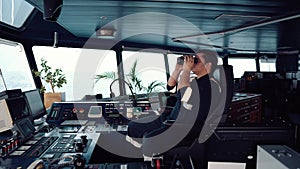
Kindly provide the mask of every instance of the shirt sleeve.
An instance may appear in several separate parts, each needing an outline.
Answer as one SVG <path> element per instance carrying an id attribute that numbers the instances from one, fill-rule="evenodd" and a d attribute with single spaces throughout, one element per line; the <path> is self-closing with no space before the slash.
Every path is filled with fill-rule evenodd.
<path id="1" fill-rule="evenodd" d="M 167 89 L 168 91 L 172 90 L 175 86 L 176 85 L 172 86 L 171 86 L 167 84 Z"/>
<path id="2" fill-rule="evenodd" d="M 190 110 L 194 107 L 193 106 L 191 103 L 192 96 L 193 90 L 191 87 L 187 86 L 188 87 L 184 87 L 180 89 L 180 91 L 182 94 L 181 101 L 182 105 L 185 109 Z"/>

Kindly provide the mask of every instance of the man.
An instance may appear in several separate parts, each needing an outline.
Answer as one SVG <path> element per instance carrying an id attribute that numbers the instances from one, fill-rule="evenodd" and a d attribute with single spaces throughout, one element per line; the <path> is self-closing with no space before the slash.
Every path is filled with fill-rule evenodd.
<path id="1" fill-rule="evenodd" d="M 165 151 L 177 145 L 184 144 L 193 141 L 199 134 L 204 124 L 206 118 L 210 110 L 212 97 L 217 97 L 214 93 L 220 93 L 220 87 L 217 81 L 213 79 L 210 73 L 212 73 L 216 67 L 218 61 L 217 58 L 217 53 L 209 50 L 201 50 L 194 56 L 184 56 L 184 62 L 182 66 L 177 63 L 174 71 L 168 81 L 168 89 L 170 89 L 177 85 L 178 85 L 177 98 L 176 104 L 172 111 L 167 115 L 156 119 L 147 123 L 130 122 L 128 126 L 128 136 L 125 138 L 137 147 L 143 147 L 144 154 L 147 156 L 151 156 Z M 197 77 L 191 81 L 190 80 L 191 72 L 193 72 Z M 164 122 L 170 120 L 175 121 L 173 125 L 169 125 Z M 177 128 L 172 126 L 181 126 L 175 124 L 184 124 L 183 127 Z M 194 61 L 198 59 L 198 63 Z"/>

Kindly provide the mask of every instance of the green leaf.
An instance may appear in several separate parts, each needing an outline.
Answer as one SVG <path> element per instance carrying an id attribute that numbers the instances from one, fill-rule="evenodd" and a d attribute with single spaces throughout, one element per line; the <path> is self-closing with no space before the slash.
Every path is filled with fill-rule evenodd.
<path id="1" fill-rule="evenodd" d="M 165 88 L 165 83 L 161 82 L 159 82 L 155 80 L 156 81 L 153 81 L 149 84 L 148 85 L 146 89 L 146 91 L 148 95 L 153 92 L 155 88 L 160 87 Z"/>
<path id="2" fill-rule="evenodd" d="M 96 84 L 99 80 L 103 79 L 108 80 L 115 80 L 116 78 L 116 73 L 112 71 L 108 71 L 110 72 L 104 72 L 103 74 L 97 75 L 96 75 L 94 79 L 96 80 L 95 82 Z"/>
<path id="3" fill-rule="evenodd" d="M 61 88 L 63 85 L 64 84 L 68 83 L 67 82 L 65 75 L 62 70 L 60 67 L 60 69 L 56 69 L 53 71 L 51 67 L 47 65 L 47 61 L 46 60 L 42 58 L 41 61 L 41 63 L 42 69 L 39 71 L 32 70 L 33 73 L 35 77 L 39 77 L 51 86 L 53 93 L 55 87 Z M 45 92 L 45 86 L 43 85 L 41 89 L 41 92 Z"/>

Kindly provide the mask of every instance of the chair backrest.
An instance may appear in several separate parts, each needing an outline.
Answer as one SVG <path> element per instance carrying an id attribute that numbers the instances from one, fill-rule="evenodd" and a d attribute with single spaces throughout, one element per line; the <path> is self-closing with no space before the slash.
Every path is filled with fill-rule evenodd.
<path id="1" fill-rule="evenodd" d="M 233 69 L 231 65 L 218 65 L 216 69 L 213 73 L 212 75 L 219 83 L 222 92 L 215 95 L 213 93 L 212 103 L 210 111 L 198 139 L 199 144 L 200 143 L 204 143 L 211 135 L 214 131 L 215 127 L 221 122 L 221 123 L 225 121 L 226 119 L 226 113 L 228 110 L 232 101 L 234 86 Z"/>
<path id="2" fill-rule="evenodd" d="M 218 82 L 219 86 L 221 89 L 221 93 L 212 91 L 213 96 L 212 97 L 211 110 L 210 114 L 212 116 L 207 118 L 212 118 L 216 119 L 216 116 L 220 116 L 226 114 L 231 104 L 233 95 L 234 86 L 233 67 L 230 65 L 218 65 L 212 75 Z M 213 119 L 209 122 L 213 123 L 219 123 L 219 120 L 216 122 Z M 221 120 L 225 120 L 227 119 L 223 119 Z"/>
<path id="3" fill-rule="evenodd" d="M 222 92 L 224 92 L 226 98 L 225 103 L 224 110 L 225 114 L 228 110 L 230 106 L 232 100 L 234 89 L 234 83 L 233 66 L 231 65 L 218 65 L 216 68 L 216 69 L 213 74 L 214 78 L 218 80 L 222 89 Z"/>

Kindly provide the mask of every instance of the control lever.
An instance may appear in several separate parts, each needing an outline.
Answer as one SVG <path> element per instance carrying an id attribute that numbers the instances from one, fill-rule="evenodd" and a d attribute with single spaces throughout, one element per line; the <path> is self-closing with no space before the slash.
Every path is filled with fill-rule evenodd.
<path id="1" fill-rule="evenodd" d="M 46 168 L 44 163 L 43 160 L 39 159 L 35 161 L 30 164 L 27 168 L 28 169 L 45 169 Z"/>
<path id="2" fill-rule="evenodd" d="M 86 135 L 82 135 L 81 137 L 81 141 L 84 146 L 86 146 L 87 142 L 88 142 L 87 137 Z"/>
<path id="3" fill-rule="evenodd" d="M 75 169 L 84 169 L 85 165 L 86 162 L 84 157 L 80 154 L 76 154 L 75 156 L 74 165 Z"/>
<path id="4" fill-rule="evenodd" d="M 77 142 L 75 145 L 75 151 L 78 152 L 83 152 L 84 148 L 83 143 L 81 142 Z"/>

